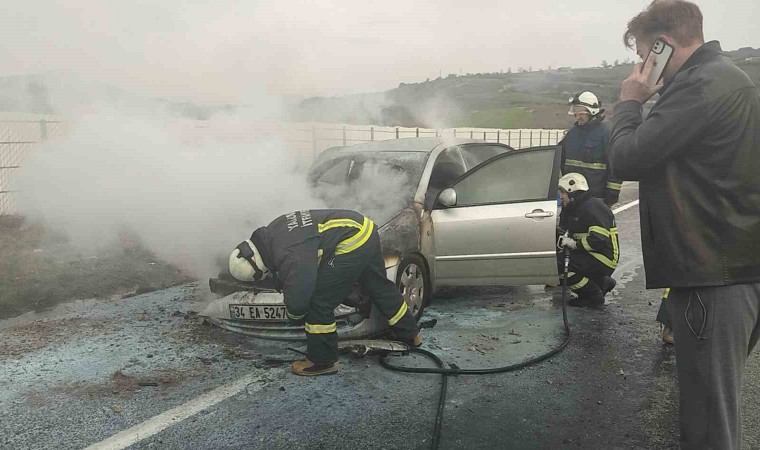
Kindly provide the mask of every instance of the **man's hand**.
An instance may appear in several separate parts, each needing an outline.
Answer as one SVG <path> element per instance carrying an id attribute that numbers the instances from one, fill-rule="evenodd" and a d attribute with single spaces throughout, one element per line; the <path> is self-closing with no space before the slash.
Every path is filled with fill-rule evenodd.
<path id="1" fill-rule="evenodd" d="M 577 241 L 571 238 L 565 236 L 561 236 L 560 239 L 559 246 L 563 248 L 577 249 Z"/>
<path id="2" fill-rule="evenodd" d="M 633 71 L 629 77 L 622 82 L 620 97 L 620 101 L 635 100 L 643 104 L 647 101 L 659 90 L 662 85 L 661 83 L 655 86 L 651 86 L 647 84 L 647 79 L 654 66 L 655 62 L 655 58 L 650 58 L 644 63 L 639 63 L 635 65 Z"/>

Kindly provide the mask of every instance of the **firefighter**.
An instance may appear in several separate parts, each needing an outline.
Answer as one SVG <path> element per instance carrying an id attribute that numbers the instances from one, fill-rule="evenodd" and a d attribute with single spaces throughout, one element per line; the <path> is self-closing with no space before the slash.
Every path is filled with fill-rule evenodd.
<path id="1" fill-rule="evenodd" d="M 616 281 L 610 277 L 617 266 L 619 258 L 619 250 L 617 230 L 613 213 L 601 199 L 592 196 L 587 181 L 584 176 L 578 173 L 569 173 L 559 179 L 559 190 L 563 206 L 560 218 L 560 228 L 563 235 L 567 230 L 568 236 L 561 236 L 557 247 L 570 249 L 570 259 L 567 285 L 579 296 L 569 301 L 568 305 L 583 307 L 587 306 L 598 308 L 604 305 L 604 296 L 615 287 Z M 564 264 L 562 251 L 558 255 L 558 263 L 562 274 Z"/>
<path id="2" fill-rule="evenodd" d="M 283 293 L 288 317 L 293 324 L 304 324 L 307 340 L 307 359 L 293 362 L 291 371 L 298 375 L 311 376 L 332 374 L 338 371 L 337 327 L 333 311 L 350 292 L 357 281 L 371 297 L 375 306 L 386 319 L 397 339 L 415 347 L 421 344 L 419 330 L 413 317 L 395 284 L 387 278 L 378 232 L 372 220 L 353 210 L 303 210 L 280 216 L 269 224 L 254 231 L 251 238 L 238 245 L 230 255 L 229 269 L 232 276 L 240 281 L 256 281 L 271 275 L 278 290 Z"/>
<path id="3" fill-rule="evenodd" d="M 593 93 L 586 91 L 575 95 L 569 99 L 570 109 L 568 114 L 575 117 L 576 122 L 561 142 L 562 150 L 562 163 L 561 168 L 563 174 L 574 172 L 582 174 L 586 178 L 592 195 L 602 199 L 609 207 L 618 202 L 622 181 L 613 176 L 608 166 L 607 159 L 610 131 L 604 123 L 604 111 L 601 107 L 601 103 Z"/>

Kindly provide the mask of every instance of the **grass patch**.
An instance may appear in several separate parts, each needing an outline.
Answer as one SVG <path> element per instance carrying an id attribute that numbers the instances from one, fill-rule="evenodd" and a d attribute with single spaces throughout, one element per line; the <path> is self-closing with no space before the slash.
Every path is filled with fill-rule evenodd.
<path id="1" fill-rule="evenodd" d="M 461 120 L 458 126 L 465 127 L 496 128 L 522 128 L 527 126 L 531 120 L 531 112 L 523 108 L 516 108 L 506 108 L 472 112 Z"/>

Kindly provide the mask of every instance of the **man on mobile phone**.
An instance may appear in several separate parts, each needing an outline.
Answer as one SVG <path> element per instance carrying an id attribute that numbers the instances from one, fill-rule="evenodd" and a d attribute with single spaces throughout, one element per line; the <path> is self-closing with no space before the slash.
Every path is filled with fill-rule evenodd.
<path id="1" fill-rule="evenodd" d="M 623 41 L 645 59 L 623 83 L 612 124 L 610 158 L 613 173 L 625 180 L 639 180 L 642 244 L 648 289 L 672 287 L 666 304 L 673 319 L 680 399 L 681 449 L 704 448 L 737 449 L 741 447 L 740 391 L 747 357 L 760 335 L 760 140 L 760 95 L 749 77 L 722 54 L 718 41 L 704 43 L 701 12 L 695 4 L 682 0 L 656 0 L 629 22 Z M 646 82 L 656 61 L 648 56 L 657 39 L 674 49 L 662 75 L 662 88 Z M 658 91 L 660 97 L 645 120 L 642 116 L 642 105 Z"/>
<path id="2" fill-rule="evenodd" d="M 574 116 L 576 122 L 561 142 L 562 150 L 562 162 L 561 169 L 563 174 L 572 173 L 581 173 L 587 181 L 592 195 L 603 200 L 610 207 L 618 201 L 621 188 L 621 181 L 612 176 L 608 167 L 608 158 L 609 130 L 604 121 L 604 110 L 597 96 L 591 92 L 587 91 L 576 94 L 568 100 L 570 108 L 568 114 Z"/>

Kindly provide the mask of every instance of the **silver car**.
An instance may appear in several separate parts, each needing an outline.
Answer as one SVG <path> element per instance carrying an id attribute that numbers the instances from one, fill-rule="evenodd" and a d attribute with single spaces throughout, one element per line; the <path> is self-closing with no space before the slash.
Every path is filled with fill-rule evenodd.
<path id="1" fill-rule="evenodd" d="M 413 314 L 419 319 L 436 289 L 446 286 L 481 285 L 524 285 L 557 282 L 557 268 L 555 242 L 560 154 L 558 146 L 552 146 L 515 150 L 505 145 L 473 140 L 433 138 L 405 138 L 327 149 L 314 161 L 308 175 L 316 196 L 326 207 L 354 209 L 370 217 L 378 224 L 389 279 L 395 282 Z M 211 290 L 222 297 L 210 303 L 202 314 L 221 327 L 250 335 L 279 339 L 304 339 L 303 327 L 289 325 L 284 318 L 283 296 L 264 283 L 255 285 L 236 281 L 223 271 L 219 277 L 210 280 Z M 358 287 L 335 311 L 339 337 L 354 339 L 383 333 L 387 324 Z"/>

